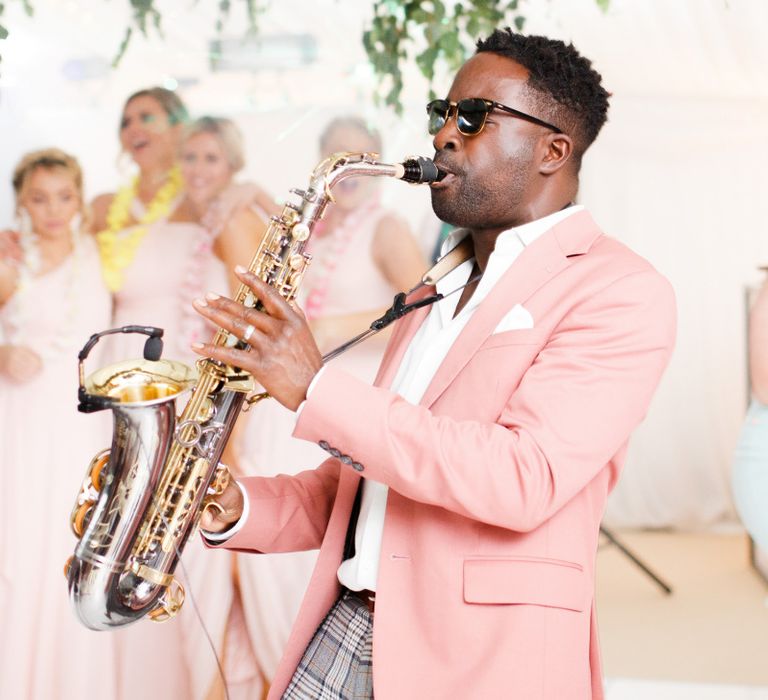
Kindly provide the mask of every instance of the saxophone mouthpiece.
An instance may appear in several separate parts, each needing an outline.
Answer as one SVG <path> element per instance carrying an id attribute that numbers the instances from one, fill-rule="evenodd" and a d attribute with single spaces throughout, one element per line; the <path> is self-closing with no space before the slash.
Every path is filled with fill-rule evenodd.
<path id="1" fill-rule="evenodd" d="M 407 160 L 400 165 L 403 169 L 403 174 L 398 174 L 399 178 L 407 182 L 419 184 L 435 182 L 441 180 L 445 176 L 444 172 L 440 171 L 433 161 L 424 157 L 416 157 Z"/>

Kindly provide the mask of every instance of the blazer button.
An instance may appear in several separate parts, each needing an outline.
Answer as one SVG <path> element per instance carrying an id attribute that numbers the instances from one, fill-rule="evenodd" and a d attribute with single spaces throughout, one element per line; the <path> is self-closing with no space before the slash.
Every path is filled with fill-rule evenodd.
<path id="1" fill-rule="evenodd" d="M 337 458 L 341 457 L 341 452 L 336 448 L 329 448 L 329 452 L 333 457 Z"/>
<path id="2" fill-rule="evenodd" d="M 328 451 L 330 446 L 328 442 L 324 440 L 320 440 L 318 444 L 323 450 Z"/>
<path id="3" fill-rule="evenodd" d="M 355 461 L 351 463 L 352 468 L 359 472 L 363 471 L 364 467 L 361 463 Z"/>

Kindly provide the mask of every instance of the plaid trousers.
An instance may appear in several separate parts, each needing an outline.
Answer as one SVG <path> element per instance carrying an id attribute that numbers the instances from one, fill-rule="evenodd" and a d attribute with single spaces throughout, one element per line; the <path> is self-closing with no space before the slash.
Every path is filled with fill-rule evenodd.
<path id="1" fill-rule="evenodd" d="M 283 696 L 283 700 L 371 700 L 373 696 L 372 655 L 372 638 L 373 628 L 372 617 L 365 603 L 348 592 L 344 592 L 331 609 L 313 636 Z"/>

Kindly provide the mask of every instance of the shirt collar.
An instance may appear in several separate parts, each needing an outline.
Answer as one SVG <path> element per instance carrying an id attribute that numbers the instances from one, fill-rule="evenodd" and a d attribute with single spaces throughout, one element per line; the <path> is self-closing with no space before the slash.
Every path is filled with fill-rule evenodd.
<path id="1" fill-rule="evenodd" d="M 519 226 L 508 229 L 498 235 L 492 256 L 517 254 L 520 244 L 524 247 L 528 246 L 545 232 L 564 219 L 584 209 L 584 205 L 572 205 L 546 216 Z M 469 234 L 468 229 L 455 229 L 448 235 L 441 248 L 441 256 L 450 250 Z"/>

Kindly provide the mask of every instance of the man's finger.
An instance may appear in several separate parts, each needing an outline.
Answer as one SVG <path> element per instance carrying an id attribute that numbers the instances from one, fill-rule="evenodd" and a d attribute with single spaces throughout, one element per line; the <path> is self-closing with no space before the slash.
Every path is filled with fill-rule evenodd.
<path id="1" fill-rule="evenodd" d="M 191 346 L 194 352 L 205 357 L 220 361 L 231 366 L 250 370 L 254 363 L 258 364 L 258 350 L 254 351 L 241 350 L 217 345 L 201 343 L 195 342 Z"/>
<path id="2" fill-rule="evenodd" d="M 244 268 L 236 265 L 235 272 L 238 278 L 249 287 L 259 301 L 261 301 L 267 313 L 272 317 L 285 320 L 289 318 L 293 312 L 287 301 L 272 287 L 264 282 L 260 278 Z"/>
<path id="3" fill-rule="evenodd" d="M 218 300 L 194 300 L 193 305 L 197 311 L 212 323 L 240 339 L 245 340 L 245 335 L 249 334 L 247 340 L 254 344 L 254 333 L 265 334 L 273 330 L 271 325 L 275 322 L 263 313 L 252 311 L 248 314 L 241 313 L 242 306 L 226 300 L 230 304 L 234 306 L 234 312 L 220 309 L 223 297 Z M 249 333 L 249 327 L 253 328 Z"/>
<path id="4" fill-rule="evenodd" d="M 200 521 L 200 525 L 201 529 L 206 531 L 213 532 L 215 527 L 215 517 L 213 513 L 206 509 L 202 513 Z"/>
<path id="5" fill-rule="evenodd" d="M 234 320 L 236 327 L 246 328 L 248 325 L 252 325 L 266 334 L 273 334 L 277 329 L 278 322 L 269 315 L 263 311 L 249 308 L 230 299 L 209 292 L 202 303 L 206 306 L 229 315 Z M 242 321 L 241 325 L 237 323 L 238 320 Z"/>

